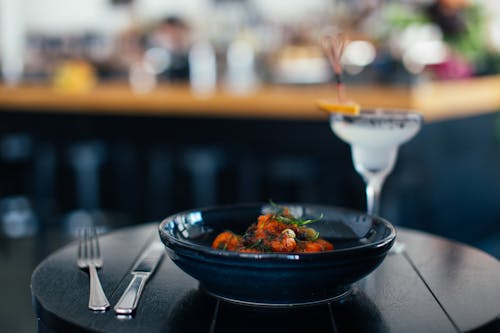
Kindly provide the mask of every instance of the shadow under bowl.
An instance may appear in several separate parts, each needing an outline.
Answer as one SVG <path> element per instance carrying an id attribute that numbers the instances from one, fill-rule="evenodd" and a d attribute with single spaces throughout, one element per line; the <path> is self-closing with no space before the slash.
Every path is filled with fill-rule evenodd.
<path id="1" fill-rule="evenodd" d="M 175 264 L 185 272 L 199 281 L 202 289 L 215 296 L 228 301 L 255 306 L 285 307 L 311 305 L 333 300 L 349 293 L 351 284 L 361 279 L 378 267 L 393 244 L 396 236 L 396 230 L 389 222 L 381 218 L 353 210 L 329 206 L 293 203 L 284 205 L 297 217 L 312 218 L 323 215 L 322 220 L 310 225 L 319 232 L 321 237 L 331 242 L 335 250 L 315 253 L 241 253 L 211 248 L 211 243 L 219 232 L 230 230 L 241 235 L 256 220 L 258 216 L 273 210 L 274 206 L 267 204 L 244 204 L 189 210 L 168 217 L 159 224 L 160 237 L 167 249 L 168 254 Z"/>

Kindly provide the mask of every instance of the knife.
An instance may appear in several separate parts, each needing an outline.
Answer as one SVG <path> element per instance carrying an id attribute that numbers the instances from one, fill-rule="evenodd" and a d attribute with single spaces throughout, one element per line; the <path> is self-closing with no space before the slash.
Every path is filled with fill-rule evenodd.
<path id="1" fill-rule="evenodd" d="M 131 315 L 135 310 L 145 285 L 150 276 L 151 276 L 161 260 L 165 252 L 163 244 L 159 242 L 153 242 L 146 250 L 136 263 L 131 273 L 133 277 L 131 281 L 115 306 L 114 310 L 117 315 Z"/>

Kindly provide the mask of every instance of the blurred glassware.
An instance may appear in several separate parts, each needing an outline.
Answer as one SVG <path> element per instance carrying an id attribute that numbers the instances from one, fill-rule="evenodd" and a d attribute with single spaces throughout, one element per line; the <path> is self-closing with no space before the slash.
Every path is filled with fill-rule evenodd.
<path id="1" fill-rule="evenodd" d="M 138 61 L 130 66 L 128 79 L 131 87 L 134 92 L 138 94 L 143 94 L 147 93 L 151 91 L 156 87 L 157 83 L 157 77 L 154 68 L 148 62 L 144 61 Z"/>
<path id="2" fill-rule="evenodd" d="M 189 52 L 189 78 L 191 89 L 196 96 L 201 97 L 208 97 L 215 92 L 217 84 L 217 63 L 215 51 L 211 44 L 207 41 L 201 41 L 194 43 Z"/>
<path id="3" fill-rule="evenodd" d="M 275 55 L 272 61 L 272 69 L 273 81 L 279 83 L 304 84 L 314 84 L 328 82 L 332 77 L 332 73 L 328 61 L 321 51 L 319 47 L 312 45 L 291 45 L 283 48 Z"/>
<path id="4" fill-rule="evenodd" d="M 27 197 L 21 196 L 4 197 L 0 202 L 0 215 L 2 231 L 7 237 L 14 238 L 18 238 L 32 236 L 38 231 L 39 223 L 37 218 Z"/>
<path id="5" fill-rule="evenodd" d="M 160 74 L 165 71 L 170 67 L 172 59 L 171 58 L 171 54 L 166 49 L 159 47 L 153 47 L 146 50 L 144 54 L 144 61 L 150 65 L 152 70 L 156 75 Z"/>
<path id="6" fill-rule="evenodd" d="M 23 76 L 25 51 L 25 23 L 23 19 L 23 5 L 20 1 L 12 0 L 0 0 L 0 54 L 1 76 L 7 85 L 17 85 L 21 80 Z"/>
<path id="7" fill-rule="evenodd" d="M 374 45 L 369 41 L 363 40 L 352 40 L 346 45 L 342 60 L 343 65 L 346 72 L 353 75 L 361 72 L 365 67 L 369 65 L 375 60 L 376 56 L 376 49 Z"/>
<path id="8" fill-rule="evenodd" d="M 226 61 L 227 61 L 226 65 L 225 82 L 228 89 L 232 92 L 238 94 L 243 94 L 252 92 L 257 88 L 259 81 L 256 73 L 255 64 L 255 51 L 251 43 L 243 39 L 237 39 L 230 44 L 227 50 Z"/>
<path id="9" fill-rule="evenodd" d="M 400 145 L 410 140 L 420 131 L 423 120 L 421 115 L 411 110 L 392 110 L 379 108 L 381 109 L 362 109 L 358 115 L 346 115 L 338 113 L 332 113 L 329 118 L 331 130 L 341 139 L 350 145 L 353 164 L 355 169 L 362 177 L 365 182 L 365 188 L 368 214 L 379 215 L 379 211 L 381 192 L 386 178 L 392 171 L 396 162 Z"/>

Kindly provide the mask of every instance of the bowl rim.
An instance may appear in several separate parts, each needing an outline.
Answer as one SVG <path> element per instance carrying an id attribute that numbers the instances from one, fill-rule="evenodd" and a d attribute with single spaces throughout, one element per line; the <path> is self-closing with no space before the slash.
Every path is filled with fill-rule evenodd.
<path id="1" fill-rule="evenodd" d="M 160 238 L 167 241 L 169 243 L 188 251 L 201 253 L 212 257 L 242 260 L 261 260 L 263 259 L 285 261 L 299 261 L 305 259 L 319 259 L 323 257 L 341 257 L 347 255 L 351 255 L 368 251 L 374 251 L 374 254 L 387 247 L 385 252 L 389 250 L 388 245 L 392 243 L 395 239 L 397 234 L 396 228 L 387 220 L 379 216 L 373 215 L 354 209 L 331 205 L 327 205 L 308 203 L 279 203 L 285 206 L 288 205 L 298 205 L 318 208 L 323 207 L 336 210 L 341 212 L 358 214 L 370 217 L 374 221 L 381 224 L 389 230 L 389 234 L 383 238 L 375 242 L 346 248 L 335 249 L 328 251 L 308 253 L 291 252 L 283 253 L 246 253 L 216 249 L 214 249 L 206 245 L 198 244 L 181 239 L 171 235 L 164 230 L 166 225 L 173 222 L 175 217 L 195 212 L 200 212 L 212 210 L 234 209 L 240 207 L 261 207 L 270 204 L 268 203 L 258 202 L 260 203 L 248 203 L 221 205 L 211 206 L 186 210 L 170 215 L 162 220 L 159 225 Z"/>

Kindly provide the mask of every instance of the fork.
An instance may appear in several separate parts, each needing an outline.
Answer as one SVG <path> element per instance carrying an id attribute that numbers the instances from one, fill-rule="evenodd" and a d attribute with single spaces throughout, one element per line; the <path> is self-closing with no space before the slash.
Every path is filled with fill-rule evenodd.
<path id="1" fill-rule="evenodd" d="M 105 311 L 110 305 L 110 304 L 104 292 L 97 273 L 97 268 L 101 267 L 103 263 L 100 251 L 98 237 L 95 228 L 86 228 L 81 231 L 79 236 L 78 257 L 77 264 L 82 269 L 88 268 L 90 277 L 90 291 L 88 308 L 95 311 Z"/>

